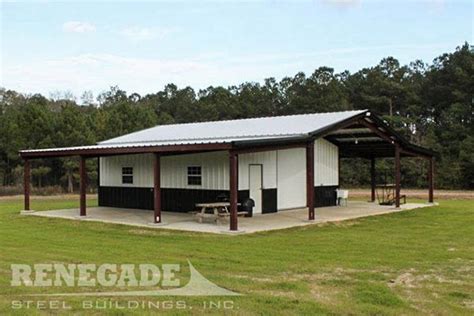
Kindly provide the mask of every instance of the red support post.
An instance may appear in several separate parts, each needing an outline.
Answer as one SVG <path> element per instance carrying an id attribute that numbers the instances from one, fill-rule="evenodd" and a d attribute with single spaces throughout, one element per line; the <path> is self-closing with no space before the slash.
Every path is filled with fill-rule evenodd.
<path id="1" fill-rule="evenodd" d="M 154 223 L 161 223 L 162 219 L 161 218 L 161 169 L 160 158 L 161 158 L 159 153 L 155 153 L 154 156 L 153 170 L 154 178 Z"/>
<path id="2" fill-rule="evenodd" d="M 429 184 L 429 203 L 433 203 L 434 201 L 434 161 L 433 157 L 430 157 L 429 160 L 428 180 Z"/>
<path id="3" fill-rule="evenodd" d="M 27 158 L 24 161 L 24 184 L 23 182 L 24 188 L 24 210 L 30 210 L 30 162 Z"/>
<path id="4" fill-rule="evenodd" d="M 371 166 L 370 170 L 371 176 L 371 202 L 375 202 L 376 194 L 375 189 L 376 191 L 376 184 L 375 165 L 375 158 L 373 157 L 371 157 Z"/>
<path id="5" fill-rule="evenodd" d="M 401 151 L 399 146 L 398 143 L 395 147 L 395 205 L 398 209 L 400 206 L 400 199 L 401 179 L 401 168 L 400 155 L 400 151 Z"/>
<path id="6" fill-rule="evenodd" d="M 307 198 L 308 216 L 308 220 L 315 220 L 314 203 L 314 141 L 312 141 L 307 143 L 306 148 L 306 180 Z"/>
<path id="7" fill-rule="evenodd" d="M 237 205 L 238 201 L 238 156 L 234 151 L 229 151 L 229 170 L 230 175 L 229 179 L 230 199 L 230 231 L 237 231 L 238 229 Z"/>
<path id="8" fill-rule="evenodd" d="M 80 186 L 80 216 L 86 216 L 86 191 L 87 184 L 86 163 L 86 159 L 84 156 L 80 156 Z"/>

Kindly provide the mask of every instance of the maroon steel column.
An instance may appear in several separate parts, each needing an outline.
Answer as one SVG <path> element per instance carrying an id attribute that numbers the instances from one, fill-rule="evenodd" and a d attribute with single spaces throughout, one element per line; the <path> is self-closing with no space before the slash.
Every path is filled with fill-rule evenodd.
<path id="1" fill-rule="evenodd" d="M 160 154 L 156 153 L 154 155 L 153 171 L 154 173 L 154 223 L 161 223 L 161 173 L 160 158 Z"/>
<path id="2" fill-rule="evenodd" d="M 30 210 L 30 162 L 27 158 L 26 160 L 25 158 L 24 163 L 24 210 Z"/>
<path id="3" fill-rule="evenodd" d="M 375 193 L 376 188 L 375 173 L 375 158 L 373 157 L 371 157 L 371 170 L 370 168 L 371 176 L 371 202 L 374 202 L 376 197 L 376 191 Z"/>
<path id="4" fill-rule="evenodd" d="M 86 165 L 86 159 L 83 155 L 80 158 L 80 209 L 80 216 L 86 216 L 86 188 L 87 184 Z"/>
<path id="5" fill-rule="evenodd" d="M 433 193 L 434 189 L 434 162 L 433 157 L 430 157 L 429 160 L 428 180 L 429 184 L 429 203 L 433 203 L 434 199 Z"/>
<path id="6" fill-rule="evenodd" d="M 237 231 L 238 229 L 237 204 L 238 202 L 238 157 L 236 153 L 232 151 L 229 151 L 229 178 L 230 200 L 230 231 Z"/>
<path id="7" fill-rule="evenodd" d="M 400 149 L 399 145 L 395 145 L 395 203 L 397 208 L 401 207 L 400 206 L 400 189 L 401 183 L 400 185 L 401 179 L 401 172 L 400 153 Z"/>
<path id="8" fill-rule="evenodd" d="M 308 218 L 310 220 L 314 220 L 315 216 L 314 211 L 314 141 L 312 141 L 307 143 L 306 148 L 306 182 L 307 196 Z"/>

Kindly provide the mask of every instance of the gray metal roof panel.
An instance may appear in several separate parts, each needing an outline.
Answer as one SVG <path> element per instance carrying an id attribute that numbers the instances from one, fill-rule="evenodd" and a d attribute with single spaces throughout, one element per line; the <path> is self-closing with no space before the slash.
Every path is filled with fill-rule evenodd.
<path id="1" fill-rule="evenodd" d="M 228 141 L 246 138 L 282 137 L 307 134 L 366 112 L 366 110 L 359 110 L 357 111 L 351 111 L 307 114 L 283 116 L 207 122 L 166 125 L 157 126 L 125 135 L 107 140 L 97 143 L 101 145 L 124 144 L 137 144 L 153 142 L 186 141 L 192 142 L 201 141 L 210 141 L 218 139 L 225 139 L 227 143 Z"/>
<path id="2" fill-rule="evenodd" d="M 281 136 L 270 136 L 268 137 L 252 137 L 230 138 L 206 140 L 193 140 L 169 141 L 151 142 L 129 143 L 100 144 L 94 145 L 81 146 L 69 147 L 51 148 L 41 149 L 33 149 L 21 150 L 20 153 L 50 152 L 59 151 L 85 150 L 98 149 L 124 148 L 145 147 L 163 146 L 184 145 L 211 144 L 223 144 L 230 143 L 238 141 L 248 141 L 257 139 L 260 140 L 266 140 L 281 139 Z M 293 139 L 299 135 L 295 135 L 293 136 L 284 137 L 284 138 Z"/>

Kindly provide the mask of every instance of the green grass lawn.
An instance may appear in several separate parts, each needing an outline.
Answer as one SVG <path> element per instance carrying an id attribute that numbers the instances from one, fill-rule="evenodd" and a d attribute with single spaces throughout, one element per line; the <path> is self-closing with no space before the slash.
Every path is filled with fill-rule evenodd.
<path id="1" fill-rule="evenodd" d="M 23 294 L 89 291 L 109 291 L 110 288 L 59 288 L 11 287 L 10 263 L 117 263 L 151 263 L 159 265 L 165 263 L 180 263 L 185 268 L 189 259 L 200 273 L 218 285 L 245 295 L 235 298 L 174 298 L 185 301 L 193 309 L 186 309 L 186 313 L 199 314 L 204 311 L 202 305 L 203 300 L 232 300 L 234 305 L 227 313 L 246 314 L 362 314 L 436 314 L 445 315 L 474 314 L 474 201 L 441 201 L 439 206 L 331 224 L 315 225 L 285 230 L 237 236 L 205 234 L 66 220 L 21 216 L 22 201 L 0 201 L 0 314 L 28 314 L 32 313 L 49 314 L 50 310 L 11 310 L 11 300 L 33 300 Z M 141 314 L 157 312 L 153 309 L 134 309 L 82 310 L 80 303 L 83 298 L 64 299 L 75 313 Z M 77 200 L 32 200 L 33 209 L 40 210 L 77 207 Z M 98 301 L 125 301 L 120 298 L 97 298 Z M 181 272 L 184 281 L 189 274 L 187 268 Z M 144 297 L 140 300 L 165 300 L 161 297 L 156 298 Z M 178 314 L 184 311 L 173 309 L 169 313 Z M 223 310 L 215 309 L 210 311 L 222 314 Z M 88 205 L 94 205 L 97 201 L 91 200 Z"/>

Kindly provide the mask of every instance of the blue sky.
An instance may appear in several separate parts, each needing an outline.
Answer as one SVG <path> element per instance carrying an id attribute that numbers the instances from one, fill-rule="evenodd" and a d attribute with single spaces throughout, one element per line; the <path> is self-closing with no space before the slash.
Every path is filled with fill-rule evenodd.
<path id="1" fill-rule="evenodd" d="M 172 82 L 181 87 L 189 85 L 196 89 L 220 85 L 234 85 L 247 81 L 263 82 L 263 78 L 292 76 L 301 70 L 308 75 L 321 66 L 331 66 L 338 72 L 348 69 L 352 72 L 378 63 L 382 57 L 394 56 L 404 63 L 419 59 L 429 62 L 442 53 L 451 51 L 466 41 L 473 45 L 473 1 L 382 1 L 329 0 L 325 1 L 254 1 L 250 2 L 210 1 L 198 3 L 194 1 L 168 2 L 64 2 L 1 2 L 1 53 L 0 86 L 28 93 L 42 93 L 47 96 L 58 91 L 69 91 L 78 96 L 85 90 L 91 90 L 96 94 L 115 84 L 128 92 L 151 93 L 161 90 L 165 84 Z"/>

